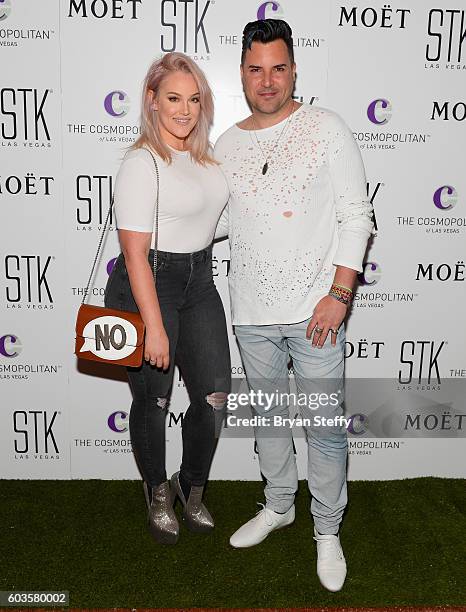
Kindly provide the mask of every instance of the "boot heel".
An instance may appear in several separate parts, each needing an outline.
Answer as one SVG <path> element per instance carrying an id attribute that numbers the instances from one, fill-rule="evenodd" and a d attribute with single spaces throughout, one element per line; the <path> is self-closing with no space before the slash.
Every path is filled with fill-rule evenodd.
<path id="1" fill-rule="evenodd" d="M 149 492 L 147 484 L 144 480 L 143 483 L 143 487 L 146 503 L 148 510 L 150 507 L 150 505 Z"/>
<path id="2" fill-rule="evenodd" d="M 202 496 L 204 487 L 200 486 L 192 486 L 188 500 L 186 500 L 179 482 L 179 472 L 176 472 L 171 479 L 171 489 L 180 500 L 183 506 L 183 518 L 189 530 L 196 533 L 206 533 L 214 530 L 214 520 L 205 506 L 202 502 Z"/>

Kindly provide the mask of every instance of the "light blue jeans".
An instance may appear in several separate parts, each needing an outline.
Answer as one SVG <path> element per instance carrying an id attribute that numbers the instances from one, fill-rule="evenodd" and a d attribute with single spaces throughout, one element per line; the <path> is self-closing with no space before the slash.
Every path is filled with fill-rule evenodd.
<path id="1" fill-rule="evenodd" d="M 332 346 L 329 334 L 322 348 L 313 347 L 311 341 L 306 338 L 307 320 L 299 323 L 255 326 L 245 325 L 235 326 L 235 333 L 239 346 L 249 388 L 256 392 L 276 394 L 277 400 L 271 407 L 258 405 L 253 408 L 253 413 L 268 418 L 268 424 L 254 427 L 261 471 L 267 482 L 265 489 L 266 506 L 277 512 L 286 512 L 293 504 L 298 485 L 298 476 L 294 452 L 291 426 L 272 426 L 276 418 L 301 416 L 307 423 L 304 427 L 308 448 L 308 485 L 312 496 L 311 509 L 316 529 L 322 534 L 336 534 L 347 502 L 346 474 L 347 454 L 347 433 L 344 424 L 322 425 L 322 418 L 315 423 L 317 416 L 331 419 L 342 416 L 345 332 L 343 324 L 338 333 L 336 346 Z M 291 356 L 293 365 L 297 398 L 317 394 L 324 403 L 326 395 L 334 399 L 311 410 L 308 406 L 292 406 L 280 395 L 290 393 L 288 365 Z"/>

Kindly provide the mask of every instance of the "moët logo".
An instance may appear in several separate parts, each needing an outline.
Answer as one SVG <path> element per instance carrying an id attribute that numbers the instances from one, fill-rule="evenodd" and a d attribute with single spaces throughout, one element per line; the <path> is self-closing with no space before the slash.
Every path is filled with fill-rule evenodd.
<path id="1" fill-rule="evenodd" d="M 123 0 L 69 0 L 69 8 L 68 17 L 79 16 L 83 18 L 93 17 L 97 19 L 109 18 L 112 19 L 122 19 L 128 16 L 131 19 L 138 19 L 137 13 L 138 7 L 142 4 L 142 0 L 126 0 L 123 4 Z"/>
<path id="2" fill-rule="evenodd" d="M 436 279 L 440 281 L 454 281 L 465 282 L 465 265 L 463 260 L 458 260 L 455 264 L 443 263 L 439 264 L 433 263 L 424 264 L 419 262 L 417 270 L 416 281 L 423 280 L 431 281 Z"/>
<path id="3" fill-rule="evenodd" d="M 376 27 L 385 28 L 394 28 L 404 29 L 406 24 L 406 15 L 410 14 L 411 10 L 402 8 L 392 9 L 390 5 L 386 4 L 382 8 L 366 7 L 362 8 L 357 6 L 350 7 L 340 6 L 340 19 L 338 25 L 343 26 L 350 23 L 351 27 L 355 27 L 362 26 L 368 28 Z"/>
<path id="4" fill-rule="evenodd" d="M 430 120 L 440 119 L 444 121 L 449 121 L 451 117 L 456 121 L 462 121 L 466 120 L 466 103 L 461 101 L 455 102 L 445 101 L 442 103 L 434 100 Z"/>

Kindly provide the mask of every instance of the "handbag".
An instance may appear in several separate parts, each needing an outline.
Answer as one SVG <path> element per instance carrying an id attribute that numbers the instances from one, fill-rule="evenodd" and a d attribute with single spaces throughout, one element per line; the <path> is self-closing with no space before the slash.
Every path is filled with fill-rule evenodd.
<path id="1" fill-rule="evenodd" d="M 143 360 L 145 325 L 139 312 L 133 312 L 93 305 L 85 303 L 89 292 L 89 287 L 94 273 L 112 209 L 114 204 L 114 195 L 112 199 L 100 238 L 99 244 L 87 285 L 77 316 L 75 329 L 76 333 L 75 346 L 75 354 L 81 359 L 122 366 L 139 367 Z M 157 264 L 159 200 L 160 183 L 158 166 L 155 158 L 151 151 L 146 148 L 151 155 L 154 163 L 157 185 L 153 229 L 155 237 L 153 265 L 153 277 L 156 284 Z"/>

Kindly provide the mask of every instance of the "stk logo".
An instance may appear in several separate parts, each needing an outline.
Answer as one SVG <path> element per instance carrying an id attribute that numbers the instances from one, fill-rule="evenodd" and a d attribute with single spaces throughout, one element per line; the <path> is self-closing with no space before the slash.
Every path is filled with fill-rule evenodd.
<path id="1" fill-rule="evenodd" d="M 87 225 L 94 223 L 101 224 L 104 222 L 110 208 L 109 223 L 112 224 L 114 211 L 111 207 L 113 188 L 113 176 L 98 174 L 100 175 L 81 174 L 76 177 L 76 199 L 79 203 L 76 209 L 76 219 L 78 224 Z"/>
<path id="2" fill-rule="evenodd" d="M 13 358 L 18 356 L 22 350 L 22 345 L 20 339 L 16 335 L 10 334 L 6 334 L 0 338 L 0 355 L 9 358 Z"/>
<path id="3" fill-rule="evenodd" d="M 113 431 L 117 433 L 122 433 L 127 432 L 129 428 L 128 422 L 128 413 L 121 411 L 117 411 L 109 415 L 107 422 L 109 428 Z"/>
<path id="4" fill-rule="evenodd" d="M 434 204 L 438 209 L 443 210 L 450 210 L 456 205 L 457 201 L 457 193 L 454 187 L 447 185 L 440 187 L 434 192 L 433 196 L 433 200 Z"/>
<path id="5" fill-rule="evenodd" d="M 262 2 L 257 11 L 257 20 L 264 20 L 270 18 L 275 18 L 275 19 L 283 17 L 283 10 L 281 6 L 278 2 L 272 1 Z"/>
<path id="6" fill-rule="evenodd" d="M 54 433 L 53 428 L 57 415 L 62 414 L 56 410 L 51 414 L 46 411 L 28 410 L 30 411 L 14 411 L 13 418 L 14 432 L 19 435 L 15 439 L 14 444 L 15 452 L 19 454 L 30 452 L 60 453 Z"/>
<path id="7" fill-rule="evenodd" d="M 427 29 L 427 35 L 431 38 L 426 46 L 426 61 L 435 62 L 442 60 L 448 62 L 461 63 L 464 49 L 463 48 L 466 38 L 466 32 L 464 28 L 466 16 L 466 11 L 458 9 L 448 9 L 434 8 L 429 11 Z"/>
<path id="8" fill-rule="evenodd" d="M 45 258 L 38 255 L 7 255 L 4 260 L 5 264 L 5 278 L 12 283 L 6 287 L 6 296 L 8 302 L 19 302 L 27 300 L 28 304 L 37 301 L 40 303 L 48 302 L 53 304 L 53 299 L 47 279 L 47 274 L 49 265 L 54 258 L 50 255 Z"/>
<path id="9" fill-rule="evenodd" d="M 42 139 L 51 140 L 46 118 L 47 102 L 49 95 L 53 93 L 51 89 L 25 88 L 27 87 L 17 88 L 5 87 L 0 90 L 0 113 L 1 137 L 6 140 L 14 140 L 18 138 L 37 141 Z"/>
<path id="10" fill-rule="evenodd" d="M 379 264 L 375 262 L 366 262 L 363 266 L 363 271 L 358 274 L 358 279 L 361 285 L 374 285 L 380 280 L 381 276 L 381 269 Z"/>
<path id="11" fill-rule="evenodd" d="M 433 378 L 440 385 L 441 379 L 438 361 L 440 353 L 446 344 L 446 340 L 441 342 L 428 340 L 406 340 L 401 342 L 400 351 L 400 363 L 404 366 L 409 366 L 403 370 L 400 369 L 398 373 L 398 381 L 402 384 L 409 384 L 413 382 L 421 383 L 422 379 L 427 379 L 429 385 Z"/>
<path id="12" fill-rule="evenodd" d="M 188 53 L 194 51 L 195 53 L 202 52 L 210 53 L 206 29 L 204 22 L 209 8 L 211 4 L 211 0 L 161 0 L 161 27 L 165 29 L 161 36 L 161 50 L 165 52 L 170 52 L 178 50 Z"/>
<path id="13" fill-rule="evenodd" d="M 388 100 L 384 99 L 374 99 L 369 105 L 367 109 L 367 115 L 370 121 L 376 125 L 384 125 L 388 123 L 391 118 L 392 114 L 392 108 L 391 104 Z"/>
<path id="14" fill-rule="evenodd" d="M 0 21 L 3 21 L 7 19 L 11 12 L 11 0 L 0 0 Z"/>
<path id="15" fill-rule="evenodd" d="M 113 117 L 120 118 L 126 115 L 129 111 L 130 101 L 126 93 L 119 90 L 110 92 L 105 98 L 104 101 L 104 107 L 107 113 Z"/>

